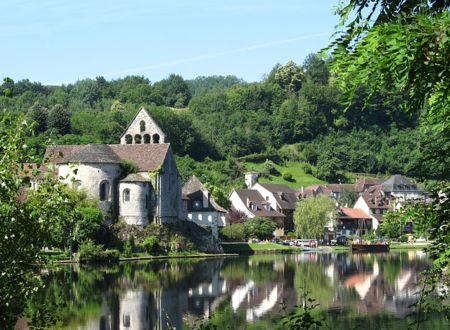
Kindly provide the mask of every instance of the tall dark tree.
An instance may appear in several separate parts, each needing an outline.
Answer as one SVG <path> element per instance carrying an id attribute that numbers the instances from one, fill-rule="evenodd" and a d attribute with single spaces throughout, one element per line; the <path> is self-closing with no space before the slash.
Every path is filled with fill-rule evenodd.
<path id="1" fill-rule="evenodd" d="M 305 71 L 307 79 L 315 83 L 322 84 L 327 84 L 330 74 L 326 62 L 316 54 L 309 54 L 306 58 L 303 64 L 303 68 Z"/>
<path id="2" fill-rule="evenodd" d="M 29 119 L 33 122 L 35 122 L 36 123 L 35 130 L 36 133 L 41 133 L 46 131 L 47 129 L 48 109 L 40 104 L 41 103 L 36 102 L 29 110 L 27 114 Z"/>
<path id="3" fill-rule="evenodd" d="M 50 110 L 48 114 L 48 119 L 47 126 L 48 124 L 48 129 L 60 134 L 67 134 L 71 132 L 71 116 L 70 112 L 61 105 L 56 103 Z"/>
<path id="4" fill-rule="evenodd" d="M 158 88 L 163 99 L 165 105 L 172 107 L 178 107 L 176 108 L 185 107 L 189 102 L 191 96 L 188 85 L 180 75 L 171 74 L 168 78 L 164 79 L 157 83 L 155 83 L 155 88 Z"/>

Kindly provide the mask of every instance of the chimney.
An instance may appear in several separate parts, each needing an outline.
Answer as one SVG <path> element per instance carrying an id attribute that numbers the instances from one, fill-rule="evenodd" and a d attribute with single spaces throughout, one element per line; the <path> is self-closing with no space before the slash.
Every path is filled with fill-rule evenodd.
<path id="1" fill-rule="evenodd" d="M 203 208 L 208 208 L 209 204 L 209 192 L 207 190 L 203 190 L 205 191 L 202 191 L 203 195 Z"/>
<path id="2" fill-rule="evenodd" d="M 252 188 L 258 181 L 259 173 L 257 172 L 249 172 L 245 173 L 245 183 L 248 189 Z"/>

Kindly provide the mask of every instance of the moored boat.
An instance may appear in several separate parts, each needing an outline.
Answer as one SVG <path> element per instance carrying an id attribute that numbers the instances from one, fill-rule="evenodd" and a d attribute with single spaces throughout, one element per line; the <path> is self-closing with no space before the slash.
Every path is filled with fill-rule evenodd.
<path id="1" fill-rule="evenodd" d="M 390 246 L 389 248 L 389 244 L 383 243 L 355 243 L 351 245 L 352 249 L 352 252 L 361 253 L 369 252 L 373 253 L 380 252 L 389 252 Z"/>

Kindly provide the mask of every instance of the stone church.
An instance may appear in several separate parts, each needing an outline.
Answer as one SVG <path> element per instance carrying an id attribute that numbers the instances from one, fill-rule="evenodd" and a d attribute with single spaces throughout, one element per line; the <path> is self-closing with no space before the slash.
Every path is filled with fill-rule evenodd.
<path id="1" fill-rule="evenodd" d="M 122 136 L 119 144 L 75 145 L 59 145 L 46 148 L 46 155 L 55 166 L 59 177 L 65 182 L 86 190 L 90 196 L 97 198 L 105 218 L 110 221 L 114 221 L 121 217 L 129 225 L 145 225 L 150 222 L 165 223 L 186 219 L 186 213 L 182 203 L 182 181 L 177 169 L 173 153 L 164 133 L 143 107 L 135 117 Z M 124 162 L 132 162 L 138 170 L 134 173 L 126 173 L 123 166 Z"/>

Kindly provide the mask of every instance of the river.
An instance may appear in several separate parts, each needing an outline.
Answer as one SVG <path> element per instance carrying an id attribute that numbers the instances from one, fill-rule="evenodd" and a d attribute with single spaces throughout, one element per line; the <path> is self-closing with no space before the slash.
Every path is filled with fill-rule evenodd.
<path id="1" fill-rule="evenodd" d="M 50 270 L 43 275 L 45 287 L 28 305 L 28 314 L 34 316 L 37 325 L 51 326 L 56 329 L 97 329 L 101 330 L 118 329 L 134 330 L 151 329 L 194 329 L 207 322 L 216 325 L 217 329 L 283 329 L 280 318 L 302 302 L 306 292 L 318 305 L 313 312 L 314 317 L 322 320 L 324 329 L 405 329 L 412 320 L 410 306 L 419 299 L 419 275 L 429 264 L 429 260 L 421 250 L 383 254 L 317 253 L 305 253 L 289 255 L 262 255 L 208 259 L 175 259 L 160 261 L 122 263 L 118 265 L 89 267 L 65 266 Z M 439 314 L 430 316 L 421 329 L 448 329 L 449 325 Z"/>

